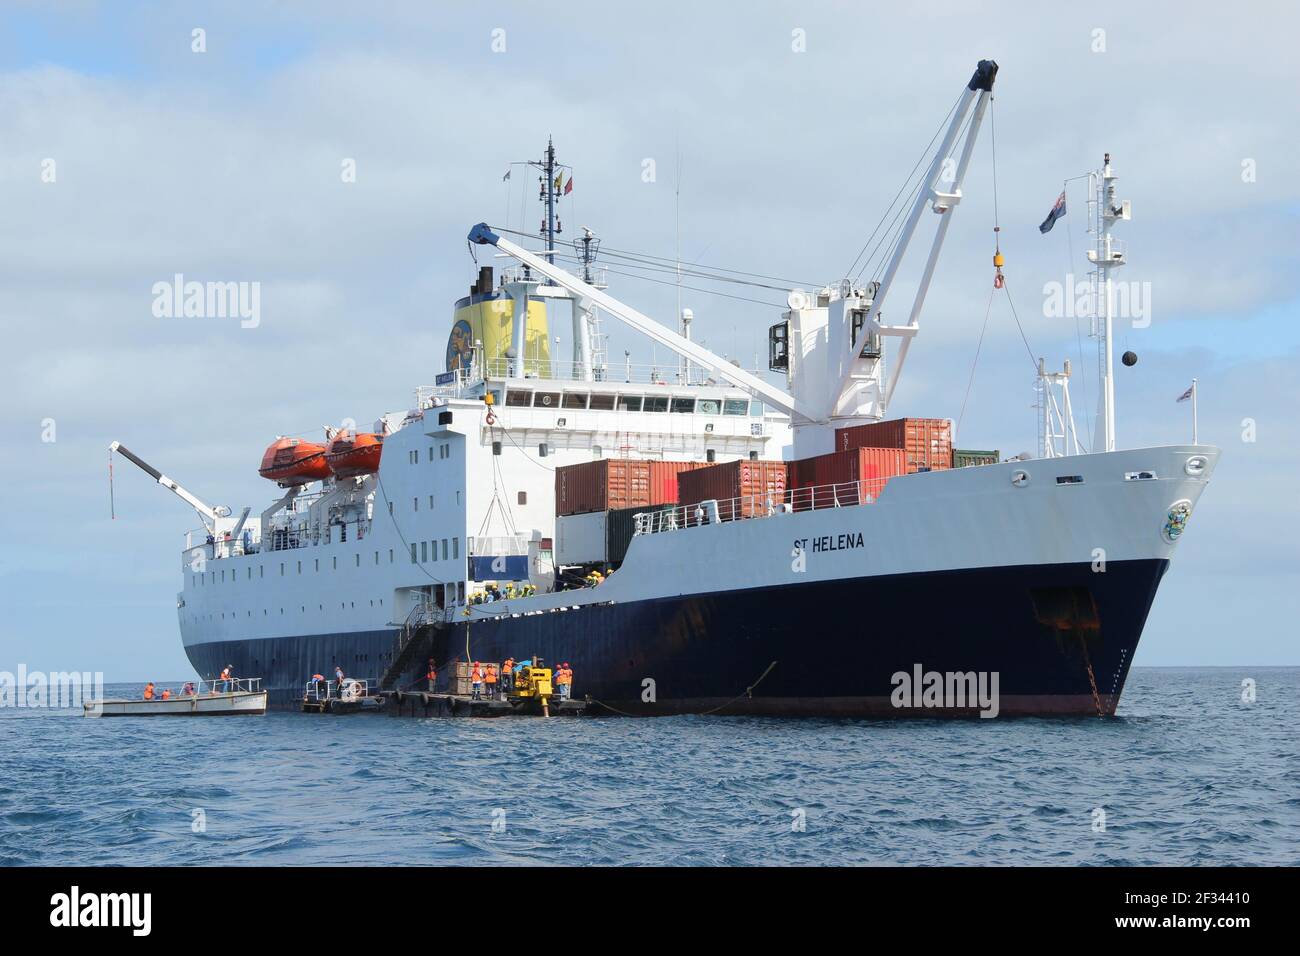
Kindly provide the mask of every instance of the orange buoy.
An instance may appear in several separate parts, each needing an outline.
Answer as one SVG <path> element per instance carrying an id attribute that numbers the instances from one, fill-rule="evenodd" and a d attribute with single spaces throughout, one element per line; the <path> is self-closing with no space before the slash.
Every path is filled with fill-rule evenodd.
<path id="1" fill-rule="evenodd" d="M 280 437 L 266 449 L 258 473 L 266 479 L 275 481 L 283 487 L 291 487 L 329 478 L 332 473 L 325 455 L 325 446 L 295 438 Z"/>
<path id="2" fill-rule="evenodd" d="M 356 477 L 378 472 L 382 451 L 383 436 L 375 433 L 354 433 L 344 428 L 331 439 L 326 449 L 326 460 L 332 472 L 340 478 Z"/>

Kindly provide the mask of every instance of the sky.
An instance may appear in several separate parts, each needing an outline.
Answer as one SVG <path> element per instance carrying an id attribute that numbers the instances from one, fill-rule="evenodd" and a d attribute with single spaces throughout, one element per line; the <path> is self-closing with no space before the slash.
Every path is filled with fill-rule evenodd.
<path id="1" fill-rule="evenodd" d="M 1188 441 L 1190 409 L 1174 400 L 1197 377 L 1201 436 L 1224 453 L 1155 602 L 1136 665 L 1297 665 L 1300 554 L 1288 532 L 1297 519 L 1300 214 L 1300 71 L 1290 45 L 1300 13 L 1275 4 L 793 3 L 571 3 L 4 3 L 0 10 L 0 320 L 7 354 L 0 422 L 10 493 L 0 554 L 0 669 L 103 671 L 109 681 L 188 677 L 175 611 L 183 533 L 198 522 L 186 506 L 119 459 L 111 519 L 106 448 L 116 438 L 208 500 L 261 510 L 272 494 L 255 469 L 269 440 L 404 407 L 443 367 L 451 304 L 475 278 L 464 236 L 474 222 L 537 229 L 536 183 L 506 168 L 540 156 L 550 135 L 576 183 L 560 209 L 567 241 L 588 225 L 611 247 L 733 269 L 797 280 L 806 289 L 841 279 L 982 57 L 1001 64 L 995 94 L 892 410 L 895 414 L 959 419 L 958 445 L 1014 453 L 1036 450 L 1032 355 L 1072 363 L 1078 424 L 1090 429 L 1096 402 L 1096 348 L 1077 319 L 1047 315 L 1045 285 L 1086 274 L 1086 173 L 1109 151 L 1134 217 L 1115 232 L 1130 245 L 1121 278 L 1146 292 L 1147 316 L 1117 323 L 1114 343 L 1140 360 L 1116 373 L 1120 447 Z M 765 364 L 766 328 L 780 318 L 783 291 L 738 286 L 736 299 L 685 289 L 697 339 L 746 365 Z M 156 317 L 152 286 L 179 273 L 193 279 L 260 283 L 260 320 Z M 612 275 L 612 294 L 670 323 L 677 305 L 672 286 Z M 631 335 L 611 329 L 611 355 L 671 361 Z M 1008 288 L 989 308 L 995 224 Z M 1065 183 L 1068 213 L 1047 236 L 1037 229 Z"/>

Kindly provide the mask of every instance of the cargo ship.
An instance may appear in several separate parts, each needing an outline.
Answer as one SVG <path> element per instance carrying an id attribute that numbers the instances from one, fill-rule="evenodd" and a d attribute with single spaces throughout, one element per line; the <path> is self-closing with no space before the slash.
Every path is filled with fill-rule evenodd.
<path id="1" fill-rule="evenodd" d="M 1040 371 L 1039 455 L 1003 460 L 998 452 L 955 448 L 951 420 L 891 416 L 891 405 L 991 95 L 998 66 L 982 60 L 954 107 L 945 133 L 898 210 L 898 230 L 870 273 L 809 290 L 793 288 L 768 337 L 768 369 L 746 370 L 691 339 L 689 311 L 663 324 L 611 296 L 596 266 L 599 242 L 590 231 L 566 248 L 558 240 L 566 174 L 551 144 L 535 163 L 545 217 L 536 235 L 480 224 L 469 231 L 469 246 L 513 263 L 503 270 L 481 265 L 468 294 L 455 303 L 443 370 L 404 407 L 378 416 L 367 431 L 348 421 L 320 438 L 282 435 L 266 450 L 259 472 L 279 490 L 259 516 L 210 505 L 120 445 L 113 447 L 193 506 L 202 518 L 179 554 L 178 618 L 185 651 L 198 674 L 260 675 L 275 705 L 292 704 L 310 675 L 339 669 L 394 690 L 420 683 L 429 664 L 533 658 L 572 666 L 575 694 L 603 713 L 908 716 L 992 714 L 961 687 L 995 687 L 997 714 L 1113 715 L 1157 589 L 1217 461 L 1218 449 L 1197 443 L 1120 450 L 1115 443 L 1110 274 L 1126 257 L 1111 228 L 1131 217 L 1129 203 L 1117 201 L 1110 156 L 1092 178 L 1099 400 L 1098 431 L 1085 451 L 1069 406 L 1069 373 Z M 676 356 L 674 365 L 610 363 L 602 321 L 618 321 Z M 928 211 L 934 234 L 909 305 L 899 288 L 899 268 Z"/>

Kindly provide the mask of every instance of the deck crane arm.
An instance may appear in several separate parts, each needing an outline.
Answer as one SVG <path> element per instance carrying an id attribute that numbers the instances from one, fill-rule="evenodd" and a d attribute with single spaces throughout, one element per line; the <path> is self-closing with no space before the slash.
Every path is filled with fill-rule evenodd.
<path id="1" fill-rule="evenodd" d="M 479 223 L 470 230 L 468 238 L 471 243 L 492 245 L 581 299 L 586 299 L 629 326 L 753 396 L 790 415 L 793 419 L 816 420 L 816 413 L 793 398 L 789 393 L 734 365 L 721 357 L 560 268 L 549 261 L 496 234 L 486 223 Z"/>
<path id="2" fill-rule="evenodd" d="M 961 186 L 968 167 L 980 125 L 990 100 L 998 66 L 993 60 L 981 60 L 959 100 L 941 144 L 933 159 L 891 256 L 871 305 L 869 322 L 863 326 L 861 337 L 874 330 L 883 335 L 899 337 L 901 341 L 884 389 L 883 399 L 886 409 L 897 384 L 908 349 L 918 327 L 918 321 L 954 208 L 962 200 Z M 941 217 L 917 289 L 906 325 L 883 325 L 880 320 L 881 309 L 893 286 L 899 267 L 927 203 Z M 853 378 L 864 370 L 865 359 L 860 356 L 864 338 L 850 342 L 850 355 L 831 413 L 851 386 Z M 950 160 L 968 115 L 970 120 L 956 165 Z"/>
<path id="3" fill-rule="evenodd" d="M 199 514 L 210 531 L 214 530 L 218 518 L 228 517 L 232 512 L 225 506 L 211 506 L 200 499 L 133 453 L 119 442 L 115 441 L 110 444 L 110 452 L 115 451 L 137 466 L 164 487 L 170 490 L 193 507 Z"/>

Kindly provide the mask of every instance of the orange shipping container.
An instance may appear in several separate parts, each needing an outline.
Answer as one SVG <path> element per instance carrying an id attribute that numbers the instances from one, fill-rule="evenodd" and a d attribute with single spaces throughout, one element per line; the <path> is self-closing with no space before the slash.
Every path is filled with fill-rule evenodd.
<path id="1" fill-rule="evenodd" d="M 876 498 L 889 478 L 907 473 L 907 457 L 904 449 L 864 447 L 804 459 L 791 463 L 791 502 L 795 510 L 857 504 L 869 497 Z"/>
<path id="2" fill-rule="evenodd" d="M 555 495 L 557 517 L 633 507 L 644 507 L 677 502 L 679 471 L 705 467 L 705 463 L 630 459 L 602 459 L 556 468 Z"/>
<path id="3" fill-rule="evenodd" d="M 778 506 L 784 501 L 788 482 L 788 464 L 782 461 L 765 461 L 744 459 L 683 472 L 678 475 L 679 499 L 683 507 L 711 499 L 719 500 L 720 519 L 726 521 L 738 516 L 745 517 L 767 513 L 768 505 Z"/>
<path id="4" fill-rule="evenodd" d="M 905 418 L 836 429 L 836 450 L 843 451 L 862 447 L 897 448 L 907 452 L 907 473 L 950 469 L 952 461 L 952 422 L 947 419 Z"/>

